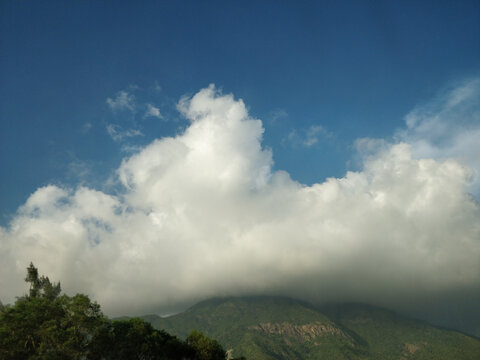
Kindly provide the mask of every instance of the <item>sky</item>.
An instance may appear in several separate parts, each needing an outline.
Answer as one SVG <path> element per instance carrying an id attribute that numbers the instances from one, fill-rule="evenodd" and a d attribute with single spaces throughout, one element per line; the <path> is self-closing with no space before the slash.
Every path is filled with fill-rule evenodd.
<path id="1" fill-rule="evenodd" d="M 476 1 L 303 1 L 255 1 L 2 1 L 0 5 L 0 258 L 0 300 L 7 304 L 26 291 L 23 277 L 30 260 L 68 293 L 83 292 L 97 300 L 108 315 L 170 313 L 212 296 L 279 294 L 315 301 L 362 301 L 421 315 L 432 321 L 480 335 L 480 247 L 480 3 Z"/>

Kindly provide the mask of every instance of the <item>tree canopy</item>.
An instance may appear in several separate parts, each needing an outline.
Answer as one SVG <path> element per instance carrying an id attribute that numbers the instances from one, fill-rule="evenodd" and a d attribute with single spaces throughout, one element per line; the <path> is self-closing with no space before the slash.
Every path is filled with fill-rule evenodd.
<path id="1" fill-rule="evenodd" d="M 198 360 L 221 360 L 225 359 L 225 351 L 217 341 L 206 336 L 201 332 L 197 330 L 193 330 L 189 335 L 186 340 L 188 345 L 189 345 L 196 349 Z"/>
<path id="2" fill-rule="evenodd" d="M 162 330 L 154 329 L 151 324 L 138 318 L 123 320 L 110 320 L 103 315 L 98 304 L 92 301 L 85 294 L 77 294 L 72 297 L 61 293 L 60 283 L 52 283 L 46 276 L 39 276 L 37 268 L 31 263 L 27 270 L 25 281 L 31 285 L 28 294 L 18 298 L 14 305 L 0 305 L 0 359 L 11 360 L 61 360 L 65 359 L 100 360 L 128 360 L 132 359 L 145 360 L 226 360 L 225 352 L 217 341 L 210 339 L 199 331 L 193 331 L 185 342 Z"/>
<path id="3" fill-rule="evenodd" d="M 19 297 L 13 306 L 7 305 L 0 308 L 0 358 L 8 359 L 79 359 L 84 357 L 95 332 L 106 320 L 101 312 L 98 304 L 91 301 L 86 295 L 78 294 L 72 297 L 65 295 L 60 295 L 61 291 L 60 283 L 51 283 L 48 277 L 38 275 L 38 270 L 30 263 L 25 281 L 30 284 L 29 294 Z"/>

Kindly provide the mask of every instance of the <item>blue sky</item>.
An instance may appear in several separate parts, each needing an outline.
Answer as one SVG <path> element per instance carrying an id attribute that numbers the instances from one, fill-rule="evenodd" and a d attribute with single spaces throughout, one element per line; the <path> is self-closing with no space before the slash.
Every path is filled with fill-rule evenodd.
<path id="1" fill-rule="evenodd" d="M 12 298 L 17 287 L 6 278 L 19 279 L 31 259 L 49 274 L 58 275 L 69 290 L 88 292 L 111 313 L 162 311 L 216 294 L 254 293 L 261 285 L 267 292 L 285 294 L 293 288 L 306 299 L 318 299 L 323 288 L 331 289 L 338 299 L 372 301 L 352 283 L 369 279 L 366 288 L 381 305 L 413 308 L 434 293 L 450 298 L 449 289 L 466 286 L 464 299 L 479 297 L 480 269 L 479 263 L 478 221 L 480 117 L 480 3 L 476 1 L 261 1 L 2 1 L 0 5 L 0 243 L 0 259 L 12 265 L 11 273 L 0 280 L 6 290 L 0 297 Z M 183 284 L 195 284 L 194 252 L 185 249 L 215 249 L 232 264 L 251 264 L 243 278 L 217 279 L 219 266 L 213 259 L 206 262 L 202 291 L 193 285 L 180 289 L 166 280 L 145 278 L 137 292 L 154 301 L 129 308 L 132 299 L 118 297 L 118 290 L 130 285 L 125 269 L 148 269 L 159 264 L 148 254 L 164 253 L 167 269 L 177 269 Z M 371 264 L 383 265 L 387 258 L 393 263 L 390 275 L 398 281 L 397 292 L 389 288 L 392 279 L 372 274 Z M 342 270 L 334 264 L 316 267 L 327 253 L 348 266 Z M 419 240 L 407 248 L 400 247 L 398 238 Z M 281 269 L 273 261 L 292 251 Z M 424 249 L 434 254 L 432 264 L 424 264 Z M 432 286 L 419 296 L 418 290 L 427 279 Z M 164 292 L 147 291 L 150 280 Z M 80 278 L 85 265 L 96 273 Z M 318 288 L 306 281 L 314 278 L 322 279 Z M 350 259 L 352 253 L 364 254 L 363 261 Z M 124 283 L 111 280 L 122 273 Z M 95 283 L 90 279 L 100 273 L 104 274 Z M 179 228 L 168 228 L 165 218 Z M 288 270 L 300 266 L 295 276 Z"/>
<path id="2" fill-rule="evenodd" d="M 389 137 L 395 129 L 403 126 L 404 116 L 417 105 L 426 101 L 451 82 L 478 72 L 480 53 L 480 11 L 478 2 L 411 1 L 374 3 L 365 1 L 322 2 L 264 1 L 145 1 L 140 5 L 132 1 L 52 1 L 47 3 L 31 1 L 4 1 L 1 6 L 1 56 L 0 115 L 2 223 L 6 221 L 37 187 L 52 182 L 77 181 L 69 169 L 70 163 L 86 163 L 92 168 L 94 180 L 98 173 L 104 177 L 119 165 L 121 144 L 112 140 L 105 130 L 105 124 L 113 121 L 104 100 L 123 90 L 138 85 L 137 100 L 156 104 L 165 115 L 163 121 L 136 118 L 145 136 L 127 141 L 136 144 L 145 144 L 156 138 L 173 134 L 186 124 L 175 111 L 175 103 L 183 94 L 192 94 L 211 83 L 244 100 L 254 116 L 263 120 L 265 128 L 265 145 L 273 149 L 276 168 L 288 170 L 301 182 L 310 183 L 332 176 L 343 176 L 352 156 L 352 142 L 359 137 Z M 307 148 L 286 146 L 282 141 L 293 129 L 300 132 L 319 124 L 334 136 Z M 82 131 L 86 123 L 91 125 L 90 131 Z M 162 91 L 151 91 L 157 83 Z"/>

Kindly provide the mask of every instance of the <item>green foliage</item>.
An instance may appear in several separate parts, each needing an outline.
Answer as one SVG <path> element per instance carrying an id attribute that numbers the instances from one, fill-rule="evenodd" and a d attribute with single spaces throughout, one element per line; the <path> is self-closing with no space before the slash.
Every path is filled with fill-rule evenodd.
<path id="1" fill-rule="evenodd" d="M 369 359 L 380 359 L 384 360 L 401 358 L 410 359 L 445 359 L 480 359 L 480 341 L 476 339 L 458 332 L 432 326 L 424 322 L 404 317 L 394 312 L 376 307 L 360 304 L 344 304 L 322 308 L 322 310 L 338 323 L 349 329 L 349 331 L 368 345 Z"/>
<path id="2" fill-rule="evenodd" d="M 201 332 L 197 330 L 193 330 L 189 335 L 186 340 L 188 345 L 192 346 L 195 349 L 197 358 L 199 360 L 225 360 L 225 351 L 219 343 L 215 340 L 211 339 L 206 336 Z"/>
<path id="3" fill-rule="evenodd" d="M 30 283 L 30 288 L 28 298 L 44 297 L 48 299 L 53 300 L 61 293 L 60 283 L 54 284 L 51 283 L 48 277 L 43 276 L 39 278 L 37 269 L 31 262 L 27 270 L 27 275 L 25 279 L 26 282 Z"/>
<path id="4" fill-rule="evenodd" d="M 139 359 L 146 360 L 168 360 L 195 359 L 195 351 L 184 342 L 169 334 L 161 330 L 156 330 L 148 323 L 138 318 L 126 320 L 117 320 L 109 322 L 98 331 L 92 342 L 88 359 L 121 360 Z"/>
<path id="5" fill-rule="evenodd" d="M 80 359 L 86 351 L 95 329 L 105 320 L 98 304 L 91 302 L 87 296 L 79 294 L 72 297 L 65 295 L 60 296 L 60 284 L 52 284 L 47 277 L 38 277 L 38 271 L 31 263 L 27 271 L 26 281 L 31 284 L 29 295 L 19 298 L 13 306 L 5 306 L 0 309 L 0 359 Z"/>
<path id="6" fill-rule="evenodd" d="M 331 348 L 329 352 L 333 359 L 338 354 L 349 353 L 348 344 L 350 340 L 341 337 L 325 338 L 304 341 L 296 336 L 290 337 L 279 334 L 268 334 L 258 331 L 255 327 L 261 324 L 273 323 L 284 324 L 294 324 L 301 326 L 311 323 L 321 324 L 335 329 L 335 325 L 328 318 L 306 303 L 286 298 L 274 297 L 247 297 L 243 298 L 228 298 L 207 300 L 196 305 L 183 313 L 166 318 L 157 318 L 153 321 L 153 325 L 158 328 L 163 328 L 177 336 L 184 337 L 191 328 L 198 329 L 207 335 L 218 340 L 223 347 L 230 350 L 234 357 L 243 355 L 250 359 L 267 360 L 288 358 L 293 359 L 302 359 L 301 355 L 310 350 L 312 360 L 319 351 L 324 351 L 327 346 L 320 347 L 315 344 L 321 342 Z"/>
<path id="7" fill-rule="evenodd" d="M 138 318 L 114 321 L 108 320 L 102 313 L 98 304 L 90 301 L 87 295 L 79 294 L 72 297 L 61 294 L 60 284 L 51 283 L 47 276 L 40 276 L 34 265 L 30 263 L 25 281 L 30 284 L 29 294 L 19 298 L 13 306 L 0 304 L 0 360 L 7 360 L 122 360 L 225 360 L 225 353 L 219 343 L 198 332 L 194 332 L 188 341 L 182 341 L 162 330 L 155 329 L 150 323 Z"/>
<path id="8" fill-rule="evenodd" d="M 185 336 L 187 329 L 195 328 L 216 339 L 234 356 L 244 355 L 249 359 L 263 360 L 302 359 L 355 359 L 370 360 L 383 359 L 453 359 L 476 360 L 480 358 L 480 341 L 460 333 L 434 327 L 423 322 L 406 318 L 393 312 L 375 307 L 354 304 L 331 307 L 316 308 L 302 302 L 289 299 L 270 297 L 230 298 L 209 300 L 196 305 L 183 313 L 166 318 L 148 317 L 155 327 L 161 327 L 178 336 Z"/>

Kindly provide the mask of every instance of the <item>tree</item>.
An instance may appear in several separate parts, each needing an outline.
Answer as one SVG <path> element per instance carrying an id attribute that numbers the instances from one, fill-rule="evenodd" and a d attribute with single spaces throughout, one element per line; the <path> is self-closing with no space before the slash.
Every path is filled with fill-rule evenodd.
<path id="1" fill-rule="evenodd" d="M 87 295 L 79 294 L 71 297 L 61 293 L 60 283 L 51 283 L 48 277 L 40 276 L 36 267 L 31 263 L 27 270 L 26 282 L 30 284 L 28 295 L 18 298 L 14 305 L 0 305 L 0 360 L 7 360 L 117 360 L 225 360 L 225 352 L 218 342 L 207 337 L 199 331 L 193 331 L 184 342 L 162 330 L 154 329 L 150 323 L 138 318 L 110 321 L 102 313 L 98 304 L 90 300 Z"/>
<path id="2" fill-rule="evenodd" d="M 189 335 L 186 340 L 187 344 L 191 346 L 195 349 L 198 360 L 226 360 L 226 352 L 219 343 L 215 340 L 207 337 L 202 332 L 197 330 L 193 330 Z"/>
<path id="3" fill-rule="evenodd" d="M 31 263 L 27 270 L 26 282 L 30 283 L 29 295 L 18 298 L 14 306 L 5 306 L 0 309 L 0 359 L 13 359 L 17 360 L 28 359 L 82 359 L 96 330 L 105 320 L 98 304 L 92 303 L 86 295 L 78 294 L 73 297 L 65 295 L 60 296 L 61 289 L 59 284 L 52 284 L 46 276 L 39 277 L 37 269 Z"/>
<path id="4" fill-rule="evenodd" d="M 150 323 L 138 318 L 133 318 L 126 320 L 115 320 L 110 322 L 98 332 L 93 340 L 89 355 L 89 359 L 95 360 L 99 359 L 108 360 L 180 360 L 195 359 L 195 350 L 184 342 L 169 334 L 161 330 L 154 329 Z"/>
<path id="5" fill-rule="evenodd" d="M 37 269 L 31 262 L 27 270 L 27 275 L 25 279 L 26 282 L 30 283 L 30 288 L 28 298 L 44 297 L 53 300 L 58 297 L 61 292 L 61 288 L 60 283 L 54 284 L 51 283 L 48 277 L 43 276 L 39 278 Z"/>

